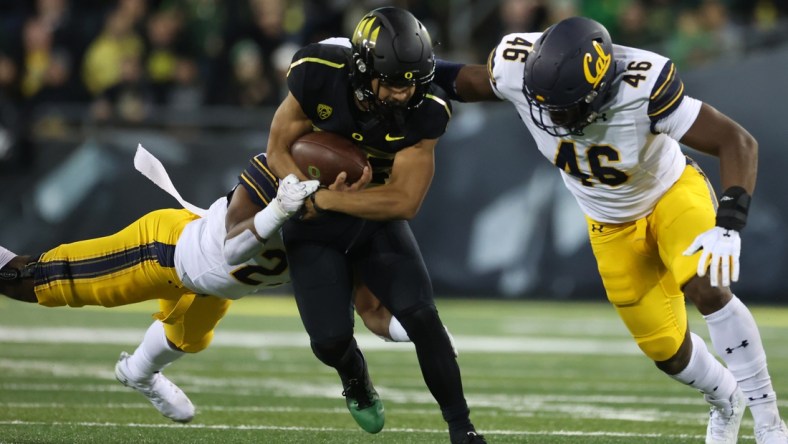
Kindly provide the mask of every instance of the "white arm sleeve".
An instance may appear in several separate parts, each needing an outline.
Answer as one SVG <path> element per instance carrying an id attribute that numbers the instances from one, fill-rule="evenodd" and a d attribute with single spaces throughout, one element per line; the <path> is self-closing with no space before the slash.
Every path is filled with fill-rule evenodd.
<path id="1" fill-rule="evenodd" d="M 658 133 L 663 133 L 669 136 L 675 140 L 680 140 L 689 129 L 695 121 L 699 113 L 702 103 L 701 101 L 688 96 L 684 96 L 680 105 L 672 113 L 654 124 L 654 130 Z"/>
<path id="2" fill-rule="evenodd" d="M 264 248 L 264 242 L 259 241 L 253 232 L 247 229 L 233 238 L 226 239 L 224 245 L 223 252 L 225 260 L 229 265 L 238 265 L 243 263 L 262 252 Z"/>
<path id="3" fill-rule="evenodd" d="M 265 241 L 261 242 L 259 239 L 267 240 L 276 232 L 287 219 L 288 215 L 282 210 L 278 200 L 274 198 L 270 204 L 254 215 L 254 227 L 257 235 L 248 229 L 233 237 L 225 240 L 223 250 L 223 254 L 226 262 L 230 265 L 237 265 L 243 263 L 262 252 L 265 247 Z"/>

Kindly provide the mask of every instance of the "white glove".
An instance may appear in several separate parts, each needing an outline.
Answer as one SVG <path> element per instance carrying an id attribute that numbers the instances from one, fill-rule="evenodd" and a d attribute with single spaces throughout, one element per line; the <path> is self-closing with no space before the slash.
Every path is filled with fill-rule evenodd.
<path id="1" fill-rule="evenodd" d="M 728 287 L 733 282 L 739 281 L 739 258 L 741 246 L 741 239 L 738 231 L 715 226 L 715 227 L 697 236 L 695 240 L 683 254 L 689 257 L 702 249 L 703 251 L 699 259 L 697 270 L 698 276 L 702 277 L 706 274 L 708 258 L 711 257 L 710 270 L 710 282 L 713 287 L 720 287 L 719 276 L 722 275 L 722 287 Z"/>
<path id="2" fill-rule="evenodd" d="M 301 181 L 293 174 L 289 174 L 280 182 L 276 198 L 281 209 L 286 213 L 289 218 L 301 208 L 306 198 L 317 190 L 320 184 L 319 180 L 313 180 Z"/>

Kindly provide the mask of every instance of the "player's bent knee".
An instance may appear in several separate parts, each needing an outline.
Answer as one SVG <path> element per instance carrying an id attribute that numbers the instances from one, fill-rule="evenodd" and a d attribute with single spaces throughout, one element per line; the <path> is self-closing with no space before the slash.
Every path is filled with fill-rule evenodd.
<path id="1" fill-rule="evenodd" d="M 426 305 L 413 311 L 398 315 L 397 318 L 400 322 L 410 338 L 413 342 L 417 342 L 422 338 L 427 338 L 433 336 L 438 332 L 443 332 L 444 329 L 436 308 L 434 305 Z"/>
<path id="2" fill-rule="evenodd" d="M 212 341 L 214 335 L 213 331 L 208 332 L 208 333 L 200 335 L 192 335 L 186 334 L 181 341 L 173 341 L 168 335 L 167 338 L 168 342 L 172 347 L 174 345 L 177 349 L 186 353 L 196 353 L 200 352 L 208 347 Z"/>
<path id="3" fill-rule="evenodd" d="M 683 338 L 675 335 L 663 334 L 658 335 L 654 335 L 642 338 L 637 338 L 636 341 L 642 352 L 652 360 L 657 362 L 666 361 L 676 355 L 682 343 Z"/>
<path id="4" fill-rule="evenodd" d="M 311 345 L 313 352 L 318 359 L 325 364 L 332 367 L 336 367 L 348 359 L 348 356 L 356 351 L 357 347 L 353 337 L 349 336 L 328 341 L 318 342 L 312 341 Z"/>
<path id="5" fill-rule="evenodd" d="M 202 342 L 191 344 L 193 343 L 189 343 L 178 346 L 178 349 L 186 353 L 198 353 L 207 348 L 211 341 L 210 340 Z"/>

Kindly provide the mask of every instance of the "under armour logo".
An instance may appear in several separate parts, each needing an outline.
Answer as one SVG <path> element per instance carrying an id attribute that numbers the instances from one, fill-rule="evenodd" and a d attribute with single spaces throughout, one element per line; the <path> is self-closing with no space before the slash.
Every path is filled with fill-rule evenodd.
<path id="1" fill-rule="evenodd" d="M 604 226 L 600 224 L 591 224 L 591 231 L 593 232 L 597 232 L 602 233 L 603 231 Z"/>
<path id="2" fill-rule="evenodd" d="M 727 353 L 728 354 L 732 354 L 735 349 L 742 348 L 746 348 L 749 344 L 747 340 L 745 338 L 740 345 L 732 348 L 727 348 L 725 349 Z"/>

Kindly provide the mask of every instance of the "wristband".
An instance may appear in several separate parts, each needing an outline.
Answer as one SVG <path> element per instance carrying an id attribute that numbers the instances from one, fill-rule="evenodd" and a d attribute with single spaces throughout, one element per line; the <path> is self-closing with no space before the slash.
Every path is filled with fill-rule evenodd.
<path id="1" fill-rule="evenodd" d="M 262 210 L 255 214 L 253 221 L 255 230 L 260 238 L 264 239 L 268 239 L 274 232 L 278 230 L 287 219 L 288 215 L 281 207 L 277 199 L 272 199 L 270 203 Z"/>
<path id="2" fill-rule="evenodd" d="M 749 206 L 751 201 L 751 196 L 747 193 L 745 189 L 739 186 L 732 186 L 724 191 L 719 201 L 716 219 L 716 225 L 723 228 L 741 231 L 746 224 Z"/>
<path id="3" fill-rule="evenodd" d="M 322 214 L 327 212 L 329 210 L 326 210 L 318 206 L 316 202 L 316 197 L 317 192 L 310 194 L 309 198 L 316 213 L 318 214 Z"/>

